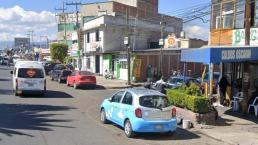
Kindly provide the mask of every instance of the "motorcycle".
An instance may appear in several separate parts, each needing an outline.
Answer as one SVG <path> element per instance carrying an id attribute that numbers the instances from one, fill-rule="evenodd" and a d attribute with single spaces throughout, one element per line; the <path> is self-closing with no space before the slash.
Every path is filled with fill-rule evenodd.
<path id="1" fill-rule="evenodd" d="M 112 71 L 108 71 L 106 70 L 104 75 L 105 79 L 114 79 L 114 75 Z"/>

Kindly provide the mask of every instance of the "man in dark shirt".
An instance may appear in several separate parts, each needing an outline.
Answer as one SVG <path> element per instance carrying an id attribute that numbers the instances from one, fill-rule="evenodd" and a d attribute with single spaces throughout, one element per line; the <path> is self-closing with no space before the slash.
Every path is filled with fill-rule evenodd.
<path id="1" fill-rule="evenodd" d="M 219 85 L 220 93 L 220 104 L 223 105 L 224 103 L 226 93 L 227 87 L 228 85 L 229 87 L 229 83 L 226 77 L 227 76 L 222 76 L 222 77 L 219 82 L 218 85 Z"/>

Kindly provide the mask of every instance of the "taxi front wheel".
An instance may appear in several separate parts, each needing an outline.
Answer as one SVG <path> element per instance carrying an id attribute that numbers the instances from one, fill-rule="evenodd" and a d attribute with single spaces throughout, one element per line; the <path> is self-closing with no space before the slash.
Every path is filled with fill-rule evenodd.
<path id="1" fill-rule="evenodd" d="M 106 118 L 106 114 L 104 109 L 101 109 L 100 115 L 100 119 L 103 124 L 109 123 L 108 122 L 108 120 Z"/>
<path id="2" fill-rule="evenodd" d="M 135 136 L 135 133 L 133 132 L 131 124 L 129 120 L 126 120 L 125 122 L 124 129 L 125 135 L 129 138 L 131 138 Z"/>

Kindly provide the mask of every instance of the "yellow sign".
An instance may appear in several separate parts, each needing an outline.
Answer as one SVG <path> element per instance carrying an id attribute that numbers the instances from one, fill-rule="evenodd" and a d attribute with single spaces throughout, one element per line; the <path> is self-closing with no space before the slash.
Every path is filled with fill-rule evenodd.
<path id="1" fill-rule="evenodd" d="M 133 76 L 136 76 L 134 77 L 139 78 L 141 75 L 141 63 L 142 63 L 141 59 L 135 59 L 133 63 Z"/>
<path id="2" fill-rule="evenodd" d="M 168 43 L 171 47 L 171 45 L 175 45 L 176 39 L 175 41 L 175 37 L 168 37 Z"/>

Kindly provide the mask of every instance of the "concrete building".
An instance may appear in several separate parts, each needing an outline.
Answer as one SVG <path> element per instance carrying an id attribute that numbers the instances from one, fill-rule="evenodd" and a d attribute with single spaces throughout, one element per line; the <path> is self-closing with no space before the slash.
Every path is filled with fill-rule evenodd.
<path id="1" fill-rule="evenodd" d="M 248 104 L 253 92 L 258 89 L 258 38 L 258 22 L 258 17 L 257 19 L 258 9 L 256 8 L 258 5 L 258 0 L 249 1 L 245 0 L 211 0 L 212 4 L 211 15 L 211 20 L 210 41 L 209 43 L 211 46 L 199 49 L 194 49 L 182 51 L 181 60 L 185 62 L 195 62 L 204 63 L 209 65 L 210 76 L 213 74 L 213 65 L 219 65 L 220 67 L 221 76 L 225 76 L 229 82 L 230 86 L 227 92 L 228 96 L 225 101 L 222 99 L 222 103 L 230 102 L 232 99 L 236 105 L 234 106 L 242 106 L 234 108 L 235 111 L 241 109 L 241 111 L 247 113 L 249 104 Z M 236 101 L 233 97 L 237 92 L 243 92 L 243 97 L 242 101 Z M 210 92 L 212 92 L 212 77 L 211 77 L 210 86 Z"/>
<path id="2" fill-rule="evenodd" d="M 143 5 L 142 1 L 134 0 L 129 0 L 127 1 L 112 1 L 97 3 L 93 3 L 82 5 L 81 10 L 82 15 L 84 40 L 83 44 L 83 56 L 82 69 L 92 71 L 93 73 L 104 74 L 105 70 L 110 70 L 115 73 L 116 78 L 126 80 L 127 78 L 127 62 L 126 49 L 124 43 L 124 38 L 130 34 L 130 48 L 132 51 L 141 50 L 146 50 L 159 45 L 160 33 L 161 27 L 160 22 L 162 17 L 164 21 L 168 21 L 164 30 L 164 36 L 173 33 L 178 36 L 182 30 L 182 20 L 178 18 L 165 15 L 161 15 L 154 11 L 148 11 L 147 6 L 152 8 L 158 10 L 158 0 L 146 1 L 147 5 Z M 129 17 L 127 25 L 125 16 L 126 12 L 126 8 L 128 12 Z M 143 7 L 147 11 L 142 12 Z M 148 4 L 152 1 L 152 5 Z"/>
<path id="3" fill-rule="evenodd" d="M 77 24 L 77 17 L 76 13 L 63 13 L 65 14 L 60 13 L 58 19 L 58 26 L 57 41 L 60 43 L 65 43 L 67 44 L 69 49 L 68 51 L 68 55 L 72 57 L 73 61 L 72 62 L 76 69 L 79 69 L 78 66 L 79 61 L 77 60 L 79 59 L 78 54 L 79 49 L 78 46 L 78 36 L 77 29 L 81 24 L 81 15 L 79 12 L 78 17 L 78 27 Z"/>

